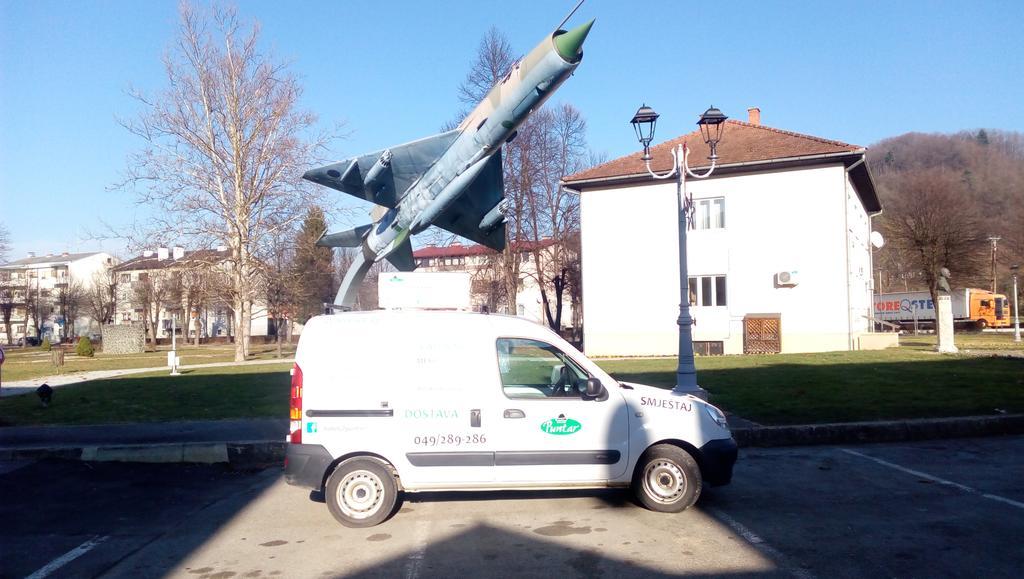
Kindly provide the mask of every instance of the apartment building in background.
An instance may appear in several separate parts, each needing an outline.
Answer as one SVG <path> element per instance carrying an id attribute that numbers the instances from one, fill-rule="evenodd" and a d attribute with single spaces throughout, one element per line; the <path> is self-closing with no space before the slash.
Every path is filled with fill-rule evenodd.
<path id="1" fill-rule="evenodd" d="M 0 265 L 0 344 L 18 344 L 27 338 L 56 340 L 65 335 L 70 338 L 80 335 L 92 335 L 98 332 L 100 322 L 90 316 L 88 307 L 83 303 L 76 305 L 74 319 L 67 319 L 62 310 L 62 293 L 77 287 L 77 294 L 88 293 L 96 283 L 104 283 L 106 272 L 120 262 L 117 258 L 107 252 L 65 253 L 40 255 L 29 253 L 27 257 Z M 7 328 L 3 318 L 9 311 L 11 331 L 7 336 Z M 35 315 L 37 311 L 40 319 L 39 332 L 36 331 Z"/>

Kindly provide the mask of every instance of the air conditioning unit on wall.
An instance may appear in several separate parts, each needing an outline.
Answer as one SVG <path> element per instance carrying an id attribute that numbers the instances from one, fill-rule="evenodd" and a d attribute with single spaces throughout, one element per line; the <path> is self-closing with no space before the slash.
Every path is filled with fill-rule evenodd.
<path id="1" fill-rule="evenodd" d="M 793 287 L 799 284 L 799 273 L 796 271 L 783 271 L 775 274 L 775 281 L 776 287 Z"/>

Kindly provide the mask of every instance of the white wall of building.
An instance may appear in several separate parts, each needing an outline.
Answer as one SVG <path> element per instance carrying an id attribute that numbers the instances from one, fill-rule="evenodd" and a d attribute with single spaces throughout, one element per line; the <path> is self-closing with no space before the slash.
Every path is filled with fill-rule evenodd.
<path id="1" fill-rule="evenodd" d="M 24 306 L 23 299 L 25 288 L 46 301 L 41 327 L 41 335 L 55 340 L 60 332 L 62 323 L 58 298 L 63 283 L 78 283 L 87 294 L 93 287 L 95 274 L 119 263 L 118 259 L 105 252 L 98 252 L 75 259 L 67 255 L 52 255 L 29 264 L 8 264 L 2 268 L 12 279 L 8 282 L 16 285 L 17 306 L 12 314 L 11 341 L 16 341 L 25 336 L 36 336 L 34 325 Z M 75 335 L 87 335 L 98 331 L 98 324 L 91 318 L 87 304 L 83 302 L 79 307 L 73 331 L 68 327 L 69 338 Z M 6 329 L 0 322 L 0 343 L 7 343 Z"/>
<path id="2" fill-rule="evenodd" d="M 780 314 L 783 352 L 809 352 L 851 349 L 851 332 L 868 331 L 865 316 L 869 311 L 870 257 L 868 249 L 869 221 L 842 164 L 821 167 L 770 171 L 687 182 L 696 203 L 723 197 L 725 205 L 725 228 L 688 231 L 688 267 L 690 277 L 726 275 L 726 306 L 692 306 L 694 341 L 722 341 L 725 354 L 743 353 L 743 318 L 750 314 Z M 612 189 L 586 190 L 581 197 L 585 349 L 589 355 L 674 355 L 678 347 L 679 277 L 675 182 L 661 183 Z M 775 274 L 785 271 L 798 271 L 798 285 L 777 288 Z"/>

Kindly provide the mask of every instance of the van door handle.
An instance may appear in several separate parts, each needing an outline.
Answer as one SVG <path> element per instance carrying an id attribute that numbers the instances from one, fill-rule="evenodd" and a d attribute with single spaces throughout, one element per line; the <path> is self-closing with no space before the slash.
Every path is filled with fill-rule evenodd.
<path id="1" fill-rule="evenodd" d="M 503 414 L 504 418 L 511 419 L 518 419 L 525 418 L 525 414 L 522 410 L 518 409 L 506 409 Z"/>

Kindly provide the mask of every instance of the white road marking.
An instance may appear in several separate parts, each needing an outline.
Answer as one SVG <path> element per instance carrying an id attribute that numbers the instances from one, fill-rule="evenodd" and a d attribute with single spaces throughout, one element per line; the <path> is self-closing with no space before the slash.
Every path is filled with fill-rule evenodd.
<path id="1" fill-rule="evenodd" d="M 908 468 L 862 453 L 848 449 L 839 449 L 845 453 L 863 458 L 884 466 L 927 480 L 946 486 L 956 488 L 966 493 L 976 495 L 1022 509 L 1024 509 L 1024 503 L 989 493 L 984 493 L 978 490 L 968 486 L 931 475 L 923 472 Z"/>
<path id="2" fill-rule="evenodd" d="M 405 576 L 406 579 L 416 579 L 419 574 L 428 544 L 429 530 L 430 523 L 426 520 L 421 520 L 416 523 L 413 533 L 413 539 L 414 547 L 408 558 Z"/>
<path id="3" fill-rule="evenodd" d="M 707 510 L 717 519 L 725 523 L 756 549 L 773 560 L 778 564 L 783 567 L 783 569 L 799 579 L 814 579 L 814 575 L 804 569 L 793 566 L 787 563 L 786 557 L 779 551 L 766 542 L 758 535 L 725 513 L 717 509 L 712 508 Z"/>
<path id="4" fill-rule="evenodd" d="M 90 539 L 61 556 L 49 562 L 48 564 L 26 577 L 26 579 L 41 579 L 48 576 L 60 568 L 86 553 L 106 540 L 109 536 L 95 537 Z"/>

